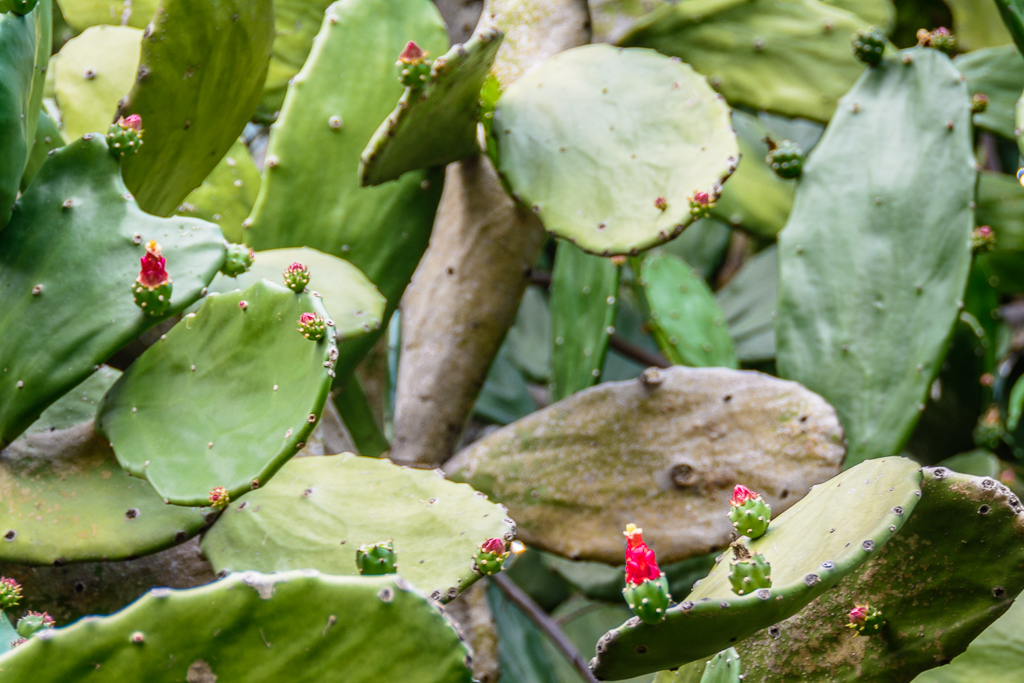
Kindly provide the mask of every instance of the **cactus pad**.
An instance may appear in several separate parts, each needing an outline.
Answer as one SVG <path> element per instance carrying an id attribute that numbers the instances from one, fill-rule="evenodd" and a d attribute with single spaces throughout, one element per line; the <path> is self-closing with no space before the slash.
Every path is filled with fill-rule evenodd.
<path id="1" fill-rule="evenodd" d="M 139 153 L 123 158 L 124 180 L 146 212 L 166 216 L 172 214 L 191 191 L 200 185 L 236 140 L 260 100 L 274 37 L 274 16 L 272 0 L 162 0 L 143 40 L 136 82 L 120 106 L 119 115 L 140 114 L 146 126 L 146 141 Z"/>
<path id="2" fill-rule="evenodd" d="M 177 209 L 177 215 L 196 217 L 218 224 L 228 242 L 243 243 L 248 239 L 242 228 L 243 222 L 250 213 L 260 188 L 261 176 L 243 140 L 239 138 L 202 184 L 188 195 Z"/>
<path id="3" fill-rule="evenodd" d="M 190 681 L 196 683 L 223 681 L 315 683 L 374 683 L 405 680 L 420 683 L 469 683 L 472 677 L 462 661 L 468 653 L 454 629 L 426 599 L 393 578 L 348 578 L 305 571 L 266 575 L 251 572 L 236 574 L 212 584 L 188 590 L 155 589 L 115 615 L 82 620 L 68 627 L 52 630 L 45 639 L 37 636 L 0 659 L 0 675 L 6 683 L 60 683 L 90 679 L 99 670 L 104 680 Z"/>
<path id="4" fill-rule="evenodd" d="M 967 87 L 944 54 L 918 47 L 886 59 L 868 72 L 842 100 L 838 111 L 805 166 L 790 219 L 779 238 L 780 290 L 775 324 L 779 374 L 817 391 L 836 407 L 848 438 L 848 464 L 899 452 L 913 428 L 946 349 L 946 341 L 955 322 L 972 260 L 968 238 L 974 225 L 973 206 L 976 175 Z M 849 296 L 846 287 L 823 286 L 825 282 L 857 284 L 858 296 Z M 866 167 L 886 169 L 884 174 L 861 172 Z M 879 345 L 878 339 L 899 340 Z"/>
<path id="5" fill-rule="evenodd" d="M 988 100 L 988 107 L 982 112 L 974 112 L 973 121 L 977 127 L 996 133 L 1008 139 L 1015 139 L 1014 109 L 1024 87 L 1024 61 L 1021 54 L 1014 45 L 978 49 L 958 56 L 953 61 L 954 65 L 968 80 L 968 88 L 973 96 L 984 95 Z"/>
<path id="6" fill-rule="evenodd" d="M 986 627 L 1007 610 L 1024 587 L 1024 524 L 1020 521 L 1024 508 L 1010 490 L 993 479 L 957 474 L 946 468 L 925 468 L 920 502 L 895 536 L 852 575 L 796 615 L 776 625 L 771 633 L 763 633 L 737 646 L 747 666 L 747 682 L 827 680 L 839 683 L 909 681 L 918 673 L 948 661 L 961 652 Z M 868 604 L 882 613 L 885 624 L 880 635 L 856 638 L 847 626 L 849 611 L 857 604 Z M 814 633 L 813 641 L 803 638 L 809 631 Z"/>
<path id="7" fill-rule="evenodd" d="M 66 23 L 77 32 L 83 32 L 90 27 L 100 25 L 124 25 L 143 30 L 153 17 L 159 0 L 133 0 L 129 6 L 125 6 L 122 0 L 59 0 L 58 4 Z"/>
<path id="8" fill-rule="evenodd" d="M 692 221 L 688 202 L 698 193 L 708 193 L 712 202 L 738 162 L 738 148 L 726 105 L 691 67 L 648 50 L 619 50 L 607 45 L 589 45 L 560 53 L 509 86 L 496 105 L 493 128 L 499 150 L 499 169 L 518 199 L 535 212 L 547 230 L 589 252 L 601 255 L 636 253 L 673 239 Z M 659 197 L 666 203 L 663 209 L 656 204 Z"/>
<path id="9" fill-rule="evenodd" d="M 598 644 L 598 655 L 592 666 L 597 677 L 612 680 L 673 667 L 708 656 L 795 613 L 866 562 L 899 530 L 914 508 L 920 495 L 921 473 L 915 462 L 896 457 L 868 461 L 812 489 L 804 499 L 774 520 L 766 536 L 745 543 L 751 553 L 763 555 L 771 565 L 772 587 L 737 598 L 729 581 L 730 563 L 723 558 L 683 601 L 668 610 L 665 622 L 657 628 L 629 622 L 607 633 Z"/>
<path id="10" fill-rule="evenodd" d="M 177 505 L 210 506 L 209 493 L 216 487 L 225 487 L 232 500 L 265 483 L 283 463 L 301 449 L 315 425 L 328 395 L 336 349 L 332 336 L 312 344 L 294 328 L 301 314 L 310 311 L 327 318 L 319 299 L 307 294 L 297 295 L 282 286 L 261 280 L 244 290 L 209 296 L 196 313 L 190 314 L 134 362 L 103 399 L 97 420 L 98 430 L 111 441 L 120 464 L 133 475 L 149 480 L 161 497 Z"/>
<path id="11" fill-rule="evenodd" d="M 196 301 L 223 261 L 225 248 L 217 226 L 193 219 L 161 219 L 142 213 L 121 181 L 118 162 L 113 159 L 101 134 L 59 148 L 47 160 L 21 198 L 16 216 L 0 234 L 0 366 L 8 370 L 0 375 L 0 445 L 11 441 L 34 421 L 47 406 L 88 377 L 98 364 L 157 322 L 135 306 L 129 287 L 139 273 L 139 260 L 149 239 L 158 241 L 175 284 L 170 316 Z"/>
<path id="12" fill-rule="evenodd" d="M 578 393 L 488 435 L 445 464 L 452 479 L 467 482 L 509 507 L 525 543 L 573 559 L 591 559 L 615 565 L 622 563 L 621 530 L 629 521 L 641 525 L 664 565 L 726 546 L 733 528 L 726 516 L 733 485 L 742 482 L 762 492 L 777 513 L 795 503 L 811 485 L 836 475 L 843 455 L 842 436 L 833 410 L 822 399 L 798 385 L 753 372 L 675 367 L 665 370 L 649 369 L 638 380 L 604 383 Z"/>
<path id="13" fill-rule="evenodd" d="M 24 433 L 31 434 L 65 429 L 94 419 L 100 400 L 121 375 L 119 370 L 103 365 L 80 384 L 49 406 L 31 426 Z"/>
<path id="14" fill-rule="evenodd" d="M 374 133 L 362 154 L 359 172 L 361 185 L 377 185 L 397 178 L 408 171 L 444 164 L 481 153 L 476 131 L 480 110 L 480 91 L 502 41 L 503 34 L 495 28 L 487 28 L 478 32 L 464 45 L 456 45 L 448 53 L 434 60 L 427 82 L 417 89 L 406 89 L 396 108 Z"/>
<path id="15" fill-rule="evenodd" d="M 738 368 L 738 362 L 724 316 L 707 284 L 685 262 L 671 255 L 665 254 L 645 257 L 639 270 L 638 290 L 642 293 L 642 300 L 653 335 L 662 351 L 670 361 L 677 364 L 700 367 L 719 367 Z"/>
<path id="16" fill-rule="evenodd" d="M 125 476 L 107 443 L 95 435 L 91 419 L 74 427 L 25 435 L 0 452 L 0 490 L 3 494 L 5 514 L 0 530 L 6 541 L 0 545 L 0 560 L 28 564 L 43 564 L 122 559 L 154 552 L 183 541 L 196 534 L 207 523 L 200 510 L 165 505 L 148 483 Z"/>
<path id="17" fill-rule="evenodd" d="M 357 268 L 347 261 L 309 248 L 276 249 L 257 253 L 254 264 L 248 272 L 235 278 L 216 277 L 209 287 L 211 292 L 225 292 L 237 289 L 243 289 L 260 280 L 268 280 L 287 286 L 283 273 L 292 263 L 299 262 L 309 269 L 309 282 L 306 288 L 308 292 L 316 292 L 323 296 L 322 302 L 334 324 L 336 336 L 340 339 L 358 336 L 379 329 L 383 316 L 386 302 L 371 282 Z"/>
<path id="18" fill-rule="evenodd" d="M 598 383 L 604 363 L 618 308 L 619 284 L 622 268 L 609 259 L 584 253 L 571 244 L 561 242 L 557 247 L 553 271 L 550 301 L 553 339 L 551 362 L 552 377 L 551 388 L 552 400 L 560 400 Z"/>
<path id="19" fill-rule="evenodd" d="M 472 566 L 480 542 L 497 537 L 510 542 L 516 526 L 504 516 L 502 509 L 468 487 L 448 482 L 434 472 L 396 466 L 389 461 L 344 454 L 335 456 L 300 458 L 290 461 L 264 489 L 247 494 L 240 503 L 232 504 L 203 540 L 203 551 L 218 571 L 258 570 L 268 572 L 310 567 L 332 574 L 355 576 L 357 547 L 392 537 L 400 575 L 427 595 L 447 603 L 479 578 Z"/>

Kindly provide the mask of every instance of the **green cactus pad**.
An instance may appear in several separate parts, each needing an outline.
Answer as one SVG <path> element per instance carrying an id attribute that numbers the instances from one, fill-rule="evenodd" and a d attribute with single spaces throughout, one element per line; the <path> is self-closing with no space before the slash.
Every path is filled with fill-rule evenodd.
<path id="1" fill-rule="evenodd" d="M 63 45 L 55 62 L 55 97 L 60 109 L 63 130 L 68 140 L 73 140 L 87 133 L 106 133 L 118 109 L 119 101 L 132 89 L 139 63 L 140 45 L 143 39 L 143 30 L 124 26 L 104 26 L 92 27 Z M 144 127 L 148 128 L 148 122 L 144 121 Z"/>
<path id="2" fill-rule="evenodd" d="M 829 680 L 837 683 L 909 681 L 919 672 L 940 665 L 962 652 L 981 632 L 1007 610 L 1024 587 L 1024 506 L 1010 490 L 993 479 L 957 474 L 946 468 L 925 468 L 921 500 L 901 530 L 862 567 L 800 613 L 777 625 L 772 633 L 763 633 L 738 646 L 747 668 L 746 682 Z M 849 610 L 856 604 L 868 604 L 881 611 L 886 623 L 880 635 L 856 638 L 852 629 L 847 628 Z M 813 631 L 813 640 L 804 636 Z"/>
<path id="3" fill-rule="evenodd" d="M 976 177 L 967 87 L 946 56 L 934 50 L 918 48 L 890 57 L 871 69 L 842 100 L 837 113 L 804 168 L 790 220 L 779 238 L 780 287 L 776 323 L 779 374 L 822 394 L 836 408 L 845 429 L 849 449 L 847 464 L 899 452 L 917 421 L 928 390 L 941 364 L 947 339 L 956 320 L 971 261 L 969 236 L 975 222 L 972 207 Z M 848 287 L 824 286 L 825 282 L 856 284 L 858 296 L 849 296 Z M 862 173 L 863 168 L 885 169 L 884 173 Z"/>
<path id="4" fill-rule="evenodd" d="M 119 115 L 140 114 L 146 134 L 145 143 L 137 154 L 124 157 L 123 166 L 124 180 L 146 212 L 164 216 L 172 215 L 190 192 L 200 185 L 234 143 L 260 100 L 274 37 L 274 16 L 272 0 L 162 0 L 143 40 L 136 82 L 120 107 Z"/>
<path id="5" fill-rule="evenodd" d="M 812 489 L 804 499 L 775 519 L 765 536 L 745 543 L 750 552 L 762 554 L 771 565 L 773 587 L 737 598 L 729 582 L 730 563 L 723 558 L 683 601 L 668 610 L 665 623 L 657 627 L 629 622 L 607 633 L 600 641 L 592 667 L 599 678 L 613 680 L 674 667 L 710 655 L 766 627 L 793 615 L 866 562 L 895 534 L 911 514 L 920 497 L 921 473 L 915 462 L 897 457 L 867 461 Z"/>
<path id="6" fill-rule="evenodd" d="M 913 683 L 1015 683 L 1024 665 L 1024 601 L 1015 601 L 1008 611 L 990 626 L 970 644 L 965 652 L 956 657 L 947 665 L 926 671 L 913 679 Z"/>
<path id="7" fill-rule="evenodd" d="M 45 161 L 50 151 L 61 147 L 66 144 L 62 134 L 57 126 L 45 111 L 40 110 L 35 140 L 23 173 L 20 185 L 22 193 L 26 189 L 31 180 Z"/>
<path id="8" fill-rule="evenodd" d="M 968 80 L 970 95 L 983 94 L 988 98 L 988 107 L 984 112 L 973 114 L 974 124 L 978 127 L 998 134 L 1008 139 L 1015 139 L 1014 109 L 1024 87 L 1024 60 L 1016 47 L 1011 45 L 976 50 L 957 56 L 953 62 L 957 68 Z"/>
<path id="9" fill-rule="evenodd" d="M 100 400 L 121 375 L 119 370 L 103 365 L 81 383 L 47 408 L 33 424 L 25 431 L 26 435 L 65 429 L 93 419 L 96 413 Z"/>
<path id="10" fill-rule="evenodd" d="M 472 677 L 462 661 L 469 654 L 456 632 L 426 599 L 393 578 L 349 578 L 306 571 L 269 575 L 250 572 L 236 574 L 209 585 L 188 590 L 155 589 L 125 609 L 109 617 L 82 620 L 24 644 L 0 660 L 0 675 L 6 683 L 64 683 L 100 677 L 105 680 L 189 681 L 195 683 L 223 681 L 314 683 L 378 683 L 382 681 L 415 681 L 419 683 L 469 683 Z"/>
<path id="11" fill-rule="evenodd" d="M 733 647 L 716 654 L 710 661 L 702 660 L 677 669 L 662 671 L 653 679 L 652 683 L 741 683 L 746 679 L 743 675 L 743 665 L 739 655 Z"/>
<path id="12" fill-rule="evenodd" d="M 274 0 L 276 33 L 262 99 L 256 113 L 256 119 L 270 121 L 279 114 L 289 83 L 305 63 L 324 18 L 324 13 L 333 0 Z"/>
<path id="13" fill-rule="evenodd" d="M 700 367 L 719 367 L 738 368 L 738 363 L 733 344 L 724 316 L 707 284 L 685 262 L 671 255 L 664 254 L 645 257 L 639 270 L 638 290 L 654 337 L 662 351 L 670 361 L 676 364 Z"/>
<path id="14" fill-rule="evenodd" d="M 4 491 L 5 516 L 0 531 L 6 541 L 0 545 L 0 560 L 25 564 L 44 564 L 122 559 L 151 553 L 184 541 L 197 533 L 207 522 L 200 509 L 166 505 L 146 482 L 126 476 L 106 442 L 94 434 L 91 420 L 66 429 L 27 434 L 0 452 L 0 491 Z"/>
<path id="15" fill-rule="evenodd" d="M 598 383 L 618 310 L 618 294 L 621 269 L 609 259 L 588 254 L 567 243 L 558 243 L 554 264 L 550 299 L 553 343 L 551 361 L 552 378 L 551 387 L 552 400 L 557 401 Z"/>
<path id="16" fill-rule="evenodd" d="M 261 280 L 268 280 L 284 286 L 283 272 L 292 262 L 299 262 L 307 266 L 310 272 L 310 280 L 306 291 L 319 293 L 323 298 L 322 302 L 335 326 L 336 335 L 339 340 L 362 335 L 380 329 L 386 302 L 371 282 L 351 262 L 308 248 L 275 249 L 257 253 L 255 262 L 248 272 L 235 278 L 219 276 L 210 284 L 210 292 L 226 292 L 247 287 Z"/>
<path id="17" fill-rule="evenodd" d="M 57 2 L 67 24 L 77 32 L 82 32 L 93 26 L 102 25 L 123 25 L 144 29 L 153 17 L 159 0 L 132 0 L 129 6 L 124 6 L 124 0 L 58 0 Z"/>
<path id="18" fill-rule="evenodd" d="M 743 483 L 762 493 L 778 513 L 795 502 L 813 485 L 837 474 L 843 456 L 842 437 L 834 411 L 821 398 L 798 385 L 753 372 L 675 367 L 665 370 L 650 368 L 638 380 L 605 383 L 578 393 L 488 435 L 445 464 L 452 479 L 466 482 L 508 506 L 524 543 L 573 559 L 590 559 L 615 565 L 623 563 L 622 528 L 631 521 L 643 527 L 646 539 L 664 565 L 727 546 L 733 527 L 726 516 L 733 485 Z"/>
<path id="19" fill-rule="evenodd" d="M 261 183 L 261 175 L 241 137 L 234 144 L 202 184 L 188 195 L 177 209 L 177 215 L 200 218 L 218 224 L 226 239 L 234 244 L 248 241 L 242 227 L 244 219 L 249 215 L 257 197 Z"/>
<path id="20" fill-rule="evenodd" d="M 208 494 L 216 487 L 225 487 L 233 500 L 266 482 L 281 465 L 301 449 L 318 420 L 329 390 L 336 349 L 332 335 L 318 342 L 307 341 L 295 328 L 303 311 L 328 317 L 319 299 L 308 294 L 297 295 L 280 285 L 260 280 L 245 290 L 209 296 L 196 313 L 188 315 L 131 365 L 103 399 L 97 418 L 98 430 L 111 441 L 119 462 L 130 474 L 149 480 L 162 498 L 178 505 L 210 505 Z"/>
<path id="21" fill-rule="evenodd" d="M 748 260 L 739 271 L 725 286 L 716 292 L 715 297 L 725 317 L 730 335 L 735 342 L 736 354 L 739 360 L 749 362 L 761 362 L 773 360 L 775 356 L 774 316 L 778 282 L 778 269 L 777 248 L 772 245 Z"/>
<path id="22" fill-rule="evenodd" d="M 214 225 L 192 219 L 160 219 L 141 212 L 121 180 L 118 162 L 113 159 L 102 136 L 95 135 L 60 148 L 49 157 L 19 201 L 15 218 L 0 234 L 0 366 L 7 371 L 0 374 L 0 444 L 9 443 L 29 426 L 48 405 L 88 377 L 98 364 L 158 321 L 143 314 L 133 303 L 130 285 L 136 279 L 146 240 L 155 240 L 160 244 L 175 286 L 170 316 L 196 301 L 221 265 L 225 249 L 219 230 Z"/>
<path id="23" fill-rule="evenodd" d="M 851 13 L 817 0 L 731 0 L 701 0 L 664 6 L 641 20 L 619 41 L 622 46 L 652 48 L 690 64 L 732 103 L 824 122 L 831 118 L 838 100 L 859 77 L 865 67 L 851 53 L 850 37 L 853 32 L 868 25 L 866 21 Z"/>
<path id="24" fill-rule="evenodd" d="M 769 131 L 767 127 L 751 114 L 738 110 L 732 110 L 732 124 L 737 134 L 741 158 L 736 171 L 723 187 L 722 195 L 711 210 L 711 215 L 763 238 L 772 239 L 784 227 L 792 206 L 796 183 L 777 177 L 763 161 L 769 151 L 765 138 Z"/>
<path id="25" fill-rule="evenodd" d="M 620 50 L 607 45 L 590 45 L 560 53 L 507 87 L 494 112 L 494 130 L 499 152 L 499 169 L 519 201 L 536 212 L 547 230 L 589 252 L 601 255 L 636 253 L 673 239 L 692 221 L 688 203 L 697 191 L 716 196 L 738 162 L 739 152 L 726 105 L 689 66 L 646 50 Z M 666 203 L 663 209 L 655 204 L 660 197 Z"/>
<path id="26" fill-rule="evenodd" d="M 45 1 L 27 16 L 0 12 L 0 149 L 4 150 L 0 158 L 0 231 L 6 225 L 18 194 L 20 182 L 33 141 L 42 99 L 46 68 L 50 56 L 51 40 L 51 3 Z"/>
<path id="27" fill-rule="evenodd" d="M 428 243 L 443 184 L 443 174 L 439 169 L 412 172 L 395 182 L 376 188 L 359 188 L 358 173 L 359 156 L 379 123 L 389 114 L 404 90 L 395 77 L 395 59 L 410 39 L 434 54 L 443 54 L 448 47 L 445 29 L 436 7 L 428 0 L 340 0 L 328 9 L 308 60 L 290 87 L 282 112 L 271 135 L 266 160 L 266 175 L 246 231 L 246 242 L 258 250 L 306 246 L 346 259 L 367 275 L 388 301 L 383 320 L 385 325 L 394 311 Z M 382 329 L 342 346 L 337 366 L 339 376 L 344 378 L 380 337 Z M 299 195 L 307 199 L 298 204 L 293 199 Z M 349 74 L 339 81 L 338 73 Z"/>
<path id="28" fill-rule="evenodd" d="M 481 153 L 476 131 L 480 110 L 480 92 L 502 41 L 503 34 L 497 28 L 486 28 L 479 31 L 464 45 L 456 45 L 446 54 L 434 60 L 427 83 L 416 89 L 406 89 L 396 108 L 374 133 L 361 156 L 359 172 L 361 185 L 379 185 L 412 170 L 441 165 Z"/>
<path id="29" fill-rule="evenodd" d="M 357 575 L 356 552 L 359 545 L 393 537 L 400 575 L 431 597 L 447 603 L 479 578 L 471 567 L 480 543 L 495 536 L 510 541 L 516 525 L 504 516 L 504 510 L 467 486 L 451 483 L 431 471 L 399 467 L 386 460 L 344 454 L 336 456 L 297 458 L 288 463 L 266 487 L 229 506 L 218 523 L 203 539 L 202 549 L 218 571 L 258 570 L 268 572 L 310 567 L 336 575 Z"/>

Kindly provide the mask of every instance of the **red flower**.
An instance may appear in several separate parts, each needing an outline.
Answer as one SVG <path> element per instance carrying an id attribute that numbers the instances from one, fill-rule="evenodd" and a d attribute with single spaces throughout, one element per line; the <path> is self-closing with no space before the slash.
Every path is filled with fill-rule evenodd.
<path id="1" fill-rule="evenodd" d="M 122 128 L 131 129 L 137 132 L 141 131 L 142 127 L 142 120 L 140 116 L 136 114 L 129 115 L 131 116 L 119 118 L 118 123 Z"/>
<path id="2" fill-rule="evenodd" d="M 749 500 L 756 500 L 760 499 L 760 495 L 753 491 L 742 485 L 736 485 L 734 489 L 733 495 L 729 503 L 734 507 L 739 507 Z"/>
<path id="3" fill-rule="evenodd" d="M 495 555 L 501 555 L 505 553 L 505 544 L 503 540 L 498 538 L 492 538 L 487 540 L 479 546 L 481 551 Z"/>
<path id="4" fill-rule="evenodd" d="M 626 582 L 630 585 L 638 585 L 649 579 L 654 580 L 658 579 L 662 574 L 657 564 L 654 551 L 645 544 L 642 537 L 642 530 L 632 524 L 628 524 L 625 534 L 627 538 L 626 563 Z"/>
<path id="5" fill-rule="evenodd" d="M 414 41 L 409 41 L 399 57 L 399 61 L 408 64 L 418 64 L 427 56 L 427 52 L 423 51 Z"/>
<path id="6" fill-rule="evenodd" d="M 150 288 L 156 287 L 171 281 L 165 268 L 166 259 L 161 256 L 161 246 L 155 241 L 152 240 L 147 243 L 146 250 L 146 254 L 140 259 L 141 265 L 141 270 L 137 280 L 141 284 Z"/>

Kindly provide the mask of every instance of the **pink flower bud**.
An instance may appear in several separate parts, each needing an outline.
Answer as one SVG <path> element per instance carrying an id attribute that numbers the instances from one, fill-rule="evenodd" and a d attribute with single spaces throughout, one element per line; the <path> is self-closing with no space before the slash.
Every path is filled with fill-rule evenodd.
<path id="1" fill-rule="evenodd" d="M 316 321 L 318 317 L 313 313 L 309 312 L 305 312 L 300 315 L 299 323 L 302 325 L 307 325 L 312 323 Z"/>
<path id="2" fill-rule="evenodd" d="M 129 115 L 131 116 L 119 118 L 118 123 L 122 128 L 131 129 L 137 132 L 142 131 L 142 120 L 140 116 L 136 114 Z"/>
<path id="3" fill-rule="evenodd" d="M 423 61 L 428 53 L 424 51 L 413 41 L 409 41 L 398 58 L 400 62 L 408 64 L 417 64 Z"/>
<path id="4" fill-rule="evenodd" d="M 654 204 L 657 209 L 663 211 L 667 208 L 667 203 L 664 197 L 659 196 L 655 199 Z"/>
<path id="5" fill-rule="evenodd" d="M 306 269 L 304 265 L 298 262 L 294 262 L 288 266 L 287 271 L 293 273 L 302 271 Z"/>
<path id="6" fill-rule="evenodd" d="M 208 498 L 212 506 L 216 508 L 226 507 L 230 501 L 230 497 L 228 491 L 223 487 L 215 487 L 209 493 Z"/>
<path id="7" fill-rule="evenodd" d="M 165 284 L 170 280 L 165 267 L 166 259 L 161 256 L 161 247 L 156 241 L 150 240 L 146 246 L 146 254 L 140 259 L 141 265 L 141 269 L 137 281 L 144 286 L 151 288 Z"/>
<path id="8" fill-rule="evenodd" d="M 852 624 L 859 625 L 866 622 L 868 615 L 868 605 L 857 605 L 848 613 L 849 622 Z"/>
<path id="9" fill-rule="evenodd" d="M 698 204 L 702 206 L 706 206 L 710 204 L 710 195 L 706 192 L 701 192 L 699 191 L 694 193 L 693 200 Z"/>
<path id="10" fill-rule="evenodd" d="M 499 538 L 491 538 L 482 543 L 479 547 L 481 551 L 495 555 L 501 555 L 505 553 L 505 544 L 503 540 Z"/>
<path id="11" fill-rule="evenodd" d="M 739 507 L 749 500 L 755 500 L 760 498 L 760 495 L 753 491 L 742 485 L 736 485 L 734 489 L 733 495 L 729 503 L 734 507 Z"/>

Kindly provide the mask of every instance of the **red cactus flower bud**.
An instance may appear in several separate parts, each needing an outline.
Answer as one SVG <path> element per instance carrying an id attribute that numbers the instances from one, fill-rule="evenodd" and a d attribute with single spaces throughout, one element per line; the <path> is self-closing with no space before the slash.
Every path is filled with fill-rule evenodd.
<path id="1" fill-rule="evenodd" d="M 663 211 L 667 208 L 667 200 L 663 197 L 660 196 L 655 199 L 654 205 L 657 209 Z"/>
<path id="2" fill-rule="evenodd" d="M 131 129 L 137 132 L 142 131 L 142 120 L 140 116 L 136 114 L 132 114 L 127 117 L 123 117 L 119 118 L 118 123 L 122 128 Z"/>
<path id="3" fill-rule="evenodd" d="M 500 555 L 505 553 L 505 542 L 499 538 L 492 538 L 487 540 L 479 546 L 480 550 L 495 555 Z"/>
<path id="4" fill-rule="evenodd" d="M 417 64 L 423 61 L 428 54 L 428 53 L 423 50 L 413 41 L 409 41 L 403 50 L 399 57 L 399 61 L 406 64 Z"/>
<path id="5" fill-rule="evenodd" d="M 22 594 L 22 588 L 16 580 L 6 577 L 0 577 L 0 610 L 10 609 L 16 606 L 20 601 Z"/>
<path id="6" fill-rule="evenodd" d="M 730 502 L 731 506 L 736 507 L 743 505 L 746 501 L 759 499 L 760 495 L 753 491 L 742 485 L 736 485 Z"/>
<path id="7" fill-rule="evenodd" d="M 294 262 L 288 266 L 287 271 L 291 273 L 298 272 L 305 270 L 306 268 L 304 265 L 298 262 Z"/>
<path id="8" fill-rule="evenodd" d="M 693 200 L 702 206 L 706 206 L 710 204 L 710 195 L 706 192 L 701 192 L 699 191 L 694 193 Z"/>
<path id="9" fill-rule="evenodd" d="M 654 551 L 645 544 L 642 537 L 642 530 L 629 523 L 624 534 L 627 539 L 626 562 L 626 580 L 628 585 L 638 585 L 649 579 L 656 580 L 661 576 L 661 571 L 657 564 Z"/>
<path id="10" fill-rule="evenodd" d="M 869 609 L 867 605 L 856 605 L 848 614 L 849 621 L 851 624 L 858 625 L 865 623 L 867 619 Z"/>
<path id="11" fill-rule="evenodd" d="M 985 373 L 980 377 L 979 381 L 981 385 L 986 387 L 990 387 L 994 385 L 994 376 L 990 373 Z"/>
<path id="12" fill-rule="evenodd" d="M 165 267 L 166 259 L 161 256 L 161 247 L 156 241 L 150 240 L 146 246 L 146 254 L 140 259 L 141 265 L 141 269 L 137 281 L 144 286 L 151 288 L 162 285 L 170 281 L 170 279 Z"/>
<path id="13" fill-rule="evenodd" d="M 316 314 L 309 312 L 305 312 L 301 314 L 299 321 L 300 324 L 305 325 L 311 324 L 317 320 Z"/>
<path id="14" fill-rule="evenodd" d="M 40 618 L 43 628 L 51 628 L 55 625 L 55 621 L 47 612 L 42 612 L 28 611 L 26 617 L 36 617 Z"/>
<path id="15" fill-rule="evenodd" d="M 216 508 L 222 508 L 227 506 L 230 502 L 230 496 L 227 490 L 223 487 L 215 487 L 209 493 L 208 498 L 212 506 Z"/>

